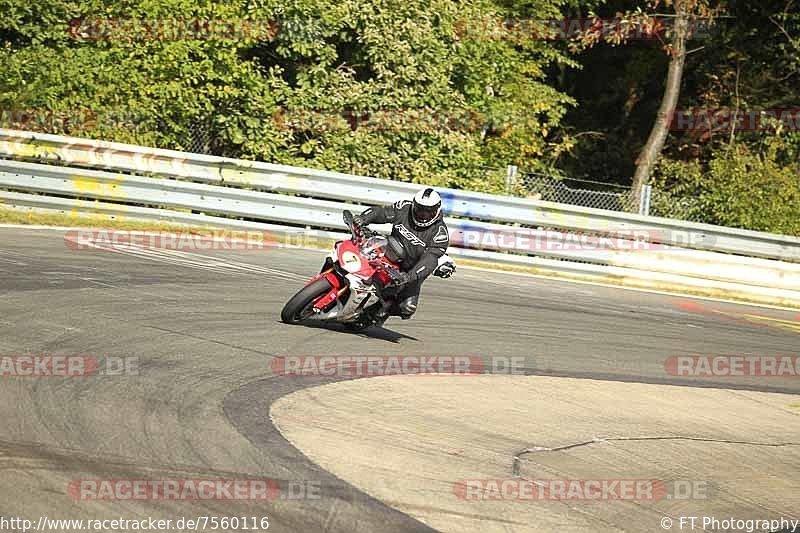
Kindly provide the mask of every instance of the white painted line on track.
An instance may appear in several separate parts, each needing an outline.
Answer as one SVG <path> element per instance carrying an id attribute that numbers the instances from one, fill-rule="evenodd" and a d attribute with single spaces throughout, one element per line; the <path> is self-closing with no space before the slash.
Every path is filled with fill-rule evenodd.
<path id="1" fill-rule="evenodd" d="M 304 276 L 290 272 L 232 260 L 222 260 L 208 255 L 178 250 L 145 248 L 129 244 L 115 245 L 105 245 L 101 243 L 88 242 L 84 244 L 96 249 L 117 253 L 130 255 L 157 262 L 210 271 L 221 274 L 240 273 L 272 275 L 293 281 L 306 280 Z"/>

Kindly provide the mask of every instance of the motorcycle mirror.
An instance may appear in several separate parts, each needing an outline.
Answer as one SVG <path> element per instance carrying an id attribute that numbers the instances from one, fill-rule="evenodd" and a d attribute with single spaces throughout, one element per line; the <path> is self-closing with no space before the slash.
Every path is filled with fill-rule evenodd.
<path id="1" fill-rule="evenodd" d="M 344 221 L 346 225 L 351 226 L 353 222 L 353 217 L 354 219 L 352 212 L 348 210 L 344 210 L 343 213 L 343 221 Z"/>
<path id="2" fill-rule="evenodd" d="M 353 235 L 352 239 L 354 243 L 358 237 L 359 230 L 354 224 L 354 217 L 351 211 L 347 210 L 343 210 L 343 219 L 345 223 L 350 230 Z"/>

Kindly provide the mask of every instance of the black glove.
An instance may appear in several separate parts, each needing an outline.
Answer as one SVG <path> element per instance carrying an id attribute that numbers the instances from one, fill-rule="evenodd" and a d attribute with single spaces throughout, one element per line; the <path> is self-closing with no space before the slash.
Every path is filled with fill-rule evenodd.
<path id="1" fill-rule="evenodd" d="M 359 214 L 353 217 L 353 224 L 360 228 L 368 226 L 376 217 L 376 213 L 375 208 L 369 208 Z"/>
<path id="2" fill-rule="evenodd" d="M 401 271 L 395 276 L 394 283 L 399 286 L 403 286 L 416 281 L 417 277 L 413 272 L 403 272 Z"/>

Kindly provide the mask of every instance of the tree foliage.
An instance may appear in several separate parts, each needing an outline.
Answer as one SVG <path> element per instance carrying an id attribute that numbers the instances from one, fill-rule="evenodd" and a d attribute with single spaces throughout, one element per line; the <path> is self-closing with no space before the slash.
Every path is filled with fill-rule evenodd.
<path id="1" fill-rule="evenodd" d="M 717 24 L 689 40 L 678 105 L 683 111 L 800 109 L 800 4 L 793 0 L 729 1 L 723 14 L 716 0 L 277 0 L 220 1 L 156 0 L 0 0 L 0 125 L 13 127 L 20 115 L 37 117 L 21 126 L 60 133 L 184 150 L 195 148 L 197 139 L 207 139 L 206 150 L 215 154 L 492 192 L 504 190 L 502 167 L 512 163 L 526 170 L 627 185 L 658 114 L 670 61 L 670 13 L 677 5 L 688 6 L 692 21 L 716 18 Z M 661 195 L 653 199 L 660 212 L 710 222 L 797 233 L 796 199 L 800 127 L 777 126 L 748 130 L 724 126 L 669 131 L 654 178 Z M 548 35 L 544 28 L 551 19 L 585 19 L 593 17 L 621 20 L 617 33 L 590 31 L 571 41 Z M 189 21 L 196 38 L 175 38 L 174 32 L 141 32 L 148 21 Z M 630 40 L 625 33 L 652 22 L 659 39 Z M 251 30 L 214 34 L 208 29 L 222 20 Z M 107 25 L 108 20 L 139 21 L 139 33 Z"/>
<path id="2" fill-rule="evenodd" d="M 459 36 L 458 27 L 466 21 L 499 21 L 508 12 L 489 1 L 291 0 L 254 0 L 246 5 L 232 2 L 200 3 L 177 0 L 126 1 L 2 0 L 0 66 L 0 110 L 88 111 L 96 119 L 64 125 L 60 132 L 186 150 L 194 128 L 204 128 L 212 137 L 219 154 L 458 187 L 498 190 L 501 180 L 487 181 L 479 169 L 514 164 L 533 168 L 565 143 L 555 134 L 572 99 L 546 84 L 546 69 L 553 64 L 575 65 L 568 55 L 547 42 L 516 42 L 483 36 Z M 270 38 L 192 39 L 143 38 L 139 39 L 98 38 L 75 31 L 74 18 L 101 19 L 274 21 L 278 32 Z M 540 0 L 530 10 L 543 17 L 557 17 L 562 0 Z M 283 120 L 287 117 L 317 117 L 322 124 Z M 379 125 L 365 118 L 371 115 L 391 119 Z"/>
<path id="3" fill-rule="evenodd" d="M 781 153 L 786 144 L 778 138 L 771 140 L 764 151 L 756 151 L 742 142 L 716 152 L 706 165 L 694 160 L 686 162 L 671 160 L 662 161 L 656 183 L 660 187 L 669 187 L 669 193 L 656 199 L 661 204 L 654 207 L 666 215 L 673 214 L 720 225 L 794 235 L 800 235 L 800 181 L 798 177 L 798 168 L 781 164 Z"/>

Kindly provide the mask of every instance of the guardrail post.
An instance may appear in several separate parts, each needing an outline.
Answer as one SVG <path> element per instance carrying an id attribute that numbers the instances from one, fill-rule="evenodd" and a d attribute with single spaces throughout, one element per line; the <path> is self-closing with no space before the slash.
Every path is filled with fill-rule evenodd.
<path id="1" fill-rule="evenodd" d="M 639 214 L 647 216 L 649 215 L 651 195 L 652 193 L 652 185 L 645 185 L 640 189 L 639 208 Z"/>
<path id="2" fill-rule="evenodd" d="M 508 165 L 507 168 L 506 180 L 505 184 L 506 188 L 506 193 L 510 193 L 514 184 L 516 183 L 516 179 L 518 171 L 518 167 L 513 165 Z"/>

